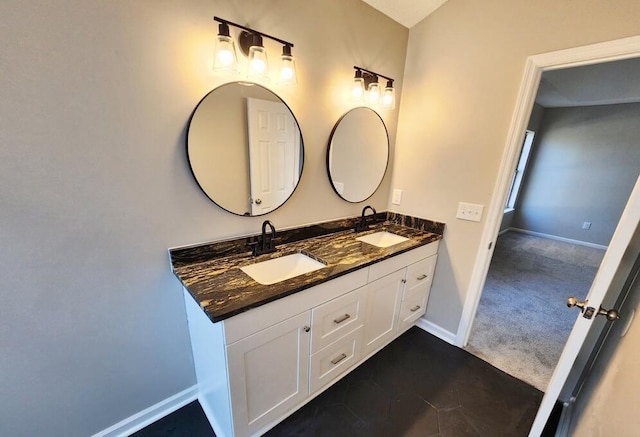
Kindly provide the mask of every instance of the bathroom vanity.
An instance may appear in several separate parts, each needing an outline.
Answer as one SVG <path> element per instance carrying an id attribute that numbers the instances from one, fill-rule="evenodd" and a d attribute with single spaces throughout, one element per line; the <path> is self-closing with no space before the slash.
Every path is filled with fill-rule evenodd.
<path id="1" fill-rule="evenodd" d="M 278 423 L 412 326 L 425 312 L 437 256 L 437 251 L 444 225 L 391 213 L 376 214 L 378 222 L 367 231 L 357 233 L 353 232 L 355 219 L 349 219 L 281 232 L 276 240 L 278 251 L 251 258 L 246 238 L 170 250 L 174 273 L 182 281 L 199 391 L 199 400 L 218 437 L 260 435 Z M 322 264 L 318 269 L 282 280 L 255 278 L 244 272 L 244 267 L 278 259 L 294 254 L 300 254 Z"/>

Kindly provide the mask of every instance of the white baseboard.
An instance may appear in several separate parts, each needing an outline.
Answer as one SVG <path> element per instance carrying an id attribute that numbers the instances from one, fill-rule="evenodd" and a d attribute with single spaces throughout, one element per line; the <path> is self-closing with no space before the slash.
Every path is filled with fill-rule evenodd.
<path id="1" fill-rule="evenodd" d="M 517 232 L 549 239 L 564 242 L 570 243 L 574 244 L 598 249 L 607 250 L 608 246 L 577 240 L 561 237 L 543 233 L 527 230 L 516 228 L 509 228 L 504 231 L 510 231 Z"/>
<path id="2" fill-rule="evenodd" d="M 417 320 L 416 326 L 420 328 L 442 340 L 452 345 L 456 346 L 456 335 L 433 323 L 423 318 Z"/>
<path id="3" fill-rule="evenodd" d="M 188 404 L 197 399 L 199 386 L 195 385 L 131 416 L 94 435 L 93 437 L 113 437 L 128 436 L 169 414 Z"/>

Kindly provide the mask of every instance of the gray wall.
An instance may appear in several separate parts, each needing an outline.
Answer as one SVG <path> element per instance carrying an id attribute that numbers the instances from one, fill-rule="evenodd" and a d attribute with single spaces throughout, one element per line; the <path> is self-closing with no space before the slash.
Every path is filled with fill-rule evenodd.
<path id="1" fill-rule="evenodd" d="M 528 56 L 640 34 L 640 2 L 633 0 L 590 1 L 522 0 L 493 0 L 485 2 L 450 0 L 410 30 L 393 174 L 393 188 L 404 189 L 401 206 L 391 205 L 396 212 L 425 217 L 447 223 L 447 228 L 439 249 L 438 261 L 426 316 L 427 321 L 444 331 L 456 334 L 467 297 L 472 273 L 480 252 L 488 246 L 481 239 L 486 221 L 486 212 L 480 223 L 455 219 L 458 201 L 489 205 L 494 193 L 497 177 Z"/>
<path id="2" fill-rule="evenodd" d="M 608 245 L 623 209 L 640 172 L 640 104 L 624 104 L 569 108 L 546 108 L 512 225 L 513 227 L 600 245 Z M 590 230 L 581 230 L 584 221 L 593 223 Z"/>
<path id="3" fill-rule="evenodd" d="M 332 190 L 324 168 L 327 141 L 334 123 L 351 107 L 348 98 L 354 63 L 397 78 L 395 84 L 401 89 L 408 31 L 358 0 L 281 0 L 189 0 L 85 1 L 3 0 L 0 7 L 0 212 L 0 274 L 3 280 L 0 320 L 0 436 L 84 436 L 96 433 L 195 384 L 181 285 L 171 274 L 166 248 L 257 232 L 264 218 L 243 218 L 226 213 L 208 200 L 191 177 L 184 150 L 185 132 L 192 109 L 206 93 L 230 78 L 212 75 L 213 43 L 218 27 L 211 19 L 215 14 L 294 42 L 300 85 L 291 89 L 272 88 L 290 105 L 300 123 L 306 146 L 305 168 L 299 188 L 286 205 L 268 216 L 278 229 L 358 214 L 364 205 L 344 203 Z M 366 202 L 381 210 L 387 205 L 389 177 L 379 192 Z M 382 114 L 395 141 L 397 110 Z M 277 54 L 282 48 L 266 42 L 268 50 Z"/>

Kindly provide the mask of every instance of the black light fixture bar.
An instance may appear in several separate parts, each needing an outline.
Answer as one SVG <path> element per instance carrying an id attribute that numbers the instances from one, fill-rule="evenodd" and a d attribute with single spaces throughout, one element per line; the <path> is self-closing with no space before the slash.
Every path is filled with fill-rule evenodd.
<path id="1" fill-rule="evenodd" d="M 294 47 L 293 43 L 275 37 L 262 32 L 257 31 L 248 27 L 226 20 L 216 16 L 213 17 L 214 21 L 239 28 L 252 34 L 256 34 L 273 40 L 285 46 Z"/>
<path id="2" fill-rule="evenodd" d="M 358 71 L 363 71 L 371 75 L 375 76 L 379 76 L 384 78 L 392 82 L 396 79 L 394 79 L 392 78 L 370 70 L 358 66 L 354 66 L 353 68 Z"/>

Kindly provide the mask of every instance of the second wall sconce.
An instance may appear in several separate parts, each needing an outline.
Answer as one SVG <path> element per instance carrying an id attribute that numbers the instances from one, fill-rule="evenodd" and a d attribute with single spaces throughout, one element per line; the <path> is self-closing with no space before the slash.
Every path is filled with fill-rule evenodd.
<path id="1" fill-rule="evenodd" d="M 273 40 L 283 45 L 277 79 L 278 84 L 289 85 L 296 85 L 297 77 L 294 58 L 291 50 L 294 44 L 218 17 L 214 17 L 214 21 L 219 23 L 219 32 L 216 40 L 213 67 L 215 71 L 239 72 L 239 66 L 234 39 L 230 36 L 229 25 L 243 30 L 239 34 L 238 40 L 241 50 L 248 58 L 246 75 L 250 79 L 269 79 L 269 63 L 267 53 L 263 43 L 263 37 Z"/>
<path id="2" fill-rule="evenodd" d="M 379 103 L 383 109 L 391 110 L 395 108 L 395 90 L 393 86 L 394 79 L 386 76 L 358 66 L 354 66 L 355 71 L 355 75 L 353 79 L 352 94 L 351 92 L 352 99 L 358 102 L 365 102 L 371 105 L 375 105 Z M 386 87 L 381 93 L 380 86 L 378 82 L 378 76 L 387 79 Z"/>

